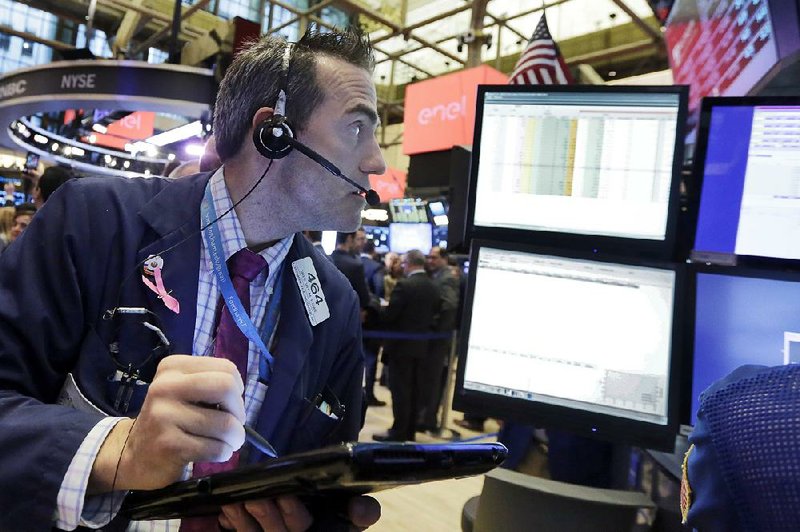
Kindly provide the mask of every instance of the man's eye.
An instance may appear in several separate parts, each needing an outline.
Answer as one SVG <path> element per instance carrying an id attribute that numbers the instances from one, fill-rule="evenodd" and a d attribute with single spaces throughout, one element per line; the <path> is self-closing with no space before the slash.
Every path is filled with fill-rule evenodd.
<path id="1" fill-rule="evenodd" d="M 354 136 L 358 136 L 360 133 L 362 128 L 361 124 L 357 123 L 350 125 L 350 129 Z"/>

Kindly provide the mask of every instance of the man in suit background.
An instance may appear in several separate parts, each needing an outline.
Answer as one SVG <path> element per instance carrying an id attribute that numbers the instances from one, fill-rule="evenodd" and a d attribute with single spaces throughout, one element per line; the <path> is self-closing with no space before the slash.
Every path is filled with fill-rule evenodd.
<path id="1" fill-rule="evenodd" d="M 336 249 L 331 253 L 330 258 L 339 270 L 343 273 L 350 283 L 358 298 L 362 311 L 363 311 L 369 306 L 370 298 L 364 275 L 364 268 L 356 250 L 356 232 L 337 232 Z"/>
<path id="2" fill-rule="evenodd" d="M 392 397 L 392 405 L 394 421 L 390 430 L 384 434 L 377 434 L 372 437 L 378 441 L 413 441 L 423 395 L 420 387 L 428 370 L 425 360 L 428 354 L 430 340 L 425 339 L 396 339 L 385 342 L 384 351 L 391 358 L 391 369 L 389 375 L 389 385 Z M 398 282 L 392 293 L 389 303 L 382 316 L 384 322 L 397 332 L 420 334 L 431 334 L 434 330 L 441 303 L 439 289 L 424 271 L 425 256 L 420 250 L 411 250 L 406 254 L 403 266 L 406 277 Z"/>
<path id="3" fill-rule="evenodd" d="M 421 384 L 423 401 L 421 409 L 420 429 L 434 431 L 438 429 L 437 413 L 443 390 L 445 371 L 451 346 L 451 338 L 430 340 L 429 353 L 425 360 L 427 371 L 423 372 L 425 378 Z M 426 259 L 426 269 L 439 290 L 441 301 L 440 310 L 436 325 L 435 332 L 450 333 L 455 329 L 459 300 L 459 281 L 452 272 L 448 263 L 448 255 L 445 249 L 434 245 Z"/>

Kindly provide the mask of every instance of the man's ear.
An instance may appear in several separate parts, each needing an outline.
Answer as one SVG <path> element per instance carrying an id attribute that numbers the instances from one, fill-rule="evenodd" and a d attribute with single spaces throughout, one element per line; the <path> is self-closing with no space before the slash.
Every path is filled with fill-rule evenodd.
<path id="1" fill-rule="evenodd" d="M 274 109 L 270 107 L 260 107 L 255 113 L 253 117 L 251 126 L 254 130 L 260 123 L 274 115 Z"/>

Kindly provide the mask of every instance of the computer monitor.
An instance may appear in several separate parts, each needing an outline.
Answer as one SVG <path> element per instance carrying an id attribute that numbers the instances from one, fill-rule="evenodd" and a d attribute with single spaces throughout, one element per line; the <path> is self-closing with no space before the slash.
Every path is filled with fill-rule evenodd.
<path id="1" fill-rule="evenodd" d="M 800 101 L 800 97 L 743 97 L 739 98 L 706 98 L 702 102 L 695 160 L 695 174 L 702 179 L 696 235 L 692 257 L 696 261 L 724 264 L 764 263 L 800 259 Z"/>
<path id="2" fill-rule="evenodd" d="M 425 254 L 429 254 L 432 247 L 432 226 L 428 223 L 391 223 L 389 226 L 389 245 L 391 251 L 402 254 L 414 249 L 418 249 Z"/>
<path id="3" fill-rule="evenodd" d="M 391 222 L 412 223 L 428 223 L 428 217 L 424 200 L 417 198 L 402 198 L 400 199 L 393 199 L 389 201 L 390 215 Z"/>
<path id="4" fill-rule="evenodd" d="M 367 241 L 371 241 L 378 253 L 385 253 L 389 251 L 389 226 L 377 226 L 363 225 L 362 227 L 364 230 Z"/>
<path id="5" fill-rule="evenodd" d="M 657 449 L 672 449 L 678 426 L 677 364 L 681 350 L 681 320 L 676 316 L 682 304 L 683 273 L 679 264 L 646 265 L 592 260 L 585 257 L 557 255 L 527 248 L 522 245 L 474 241 L 459 346 L 459 366 L 454 402 L 455 409 L 533 424 L 567 429 L 585 435 Z"/>
<path id="6" fill-rule="evenodd" d="M 494 240 L 525 241 L 557 246 L 573 245 L 580 249 L 639 251 L 659 256 L 671 255 L 674 243 L 678 206 L 678 195 L 687 95 L 686 87 L 575 86 L 488 85 L 479 87 L 470 188 L 468 226 L 469 236 Z"/>
<path id="7" fill-rule="evenodd" d="M 699 404 L 699 395 L 710 385 L 742 365 L 751 364 L 774 366 L 790 363 L 800 363 L 800 273 L 777 273 L 761 270 L 696 266 L 692 277 L 695 285 L 693 302 L 689 304 L 693 325 L 693 358 L 691 376 L 690 411 L 682 416 L 684 423 L 694 425 Z"/>

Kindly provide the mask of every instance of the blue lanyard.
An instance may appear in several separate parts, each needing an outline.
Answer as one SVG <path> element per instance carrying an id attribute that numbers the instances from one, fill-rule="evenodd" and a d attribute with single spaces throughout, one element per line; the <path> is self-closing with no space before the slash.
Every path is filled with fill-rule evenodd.
<path id="1" fill-rule="evenodd" d="M 259 362 L 259 380 L 265 384 L 269 384 L 274 359 L 267 346 L 277 324 L 282 294 L 282 282 L 283 264 L 276 275 L 274 289 L 269 302 L 265 318 L 260 331 L 255 326 L 245 310 L 233 286 L 224 256 L 221 241 L 221 237 L 217 223 L 210 223 L 217 217 L 211 193 L 211 187 L 207 185 L 201 208 L 201 224 L 204 228 L 203 236 L 214 274 L 217 280 L 224 301 L 241 332 L 252 342 L 256 345 L 261 355 Z"/>

